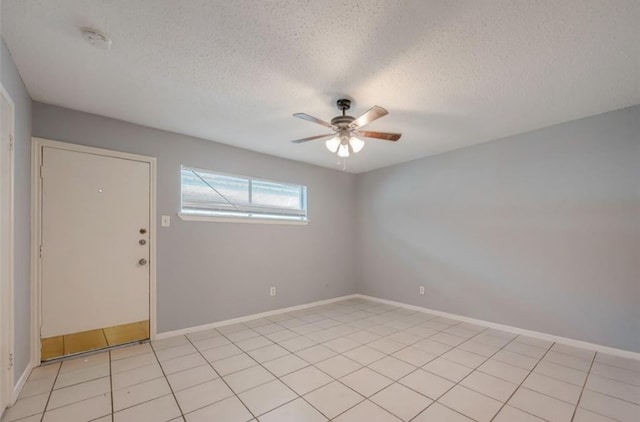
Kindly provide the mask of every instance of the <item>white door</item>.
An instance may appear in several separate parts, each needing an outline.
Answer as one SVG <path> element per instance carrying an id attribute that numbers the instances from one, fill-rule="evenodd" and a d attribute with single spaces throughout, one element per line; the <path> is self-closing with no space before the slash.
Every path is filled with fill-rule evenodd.
<path id="1" fill-rule="evenodd" d="M 10 404 L 13 384 L 13 283 L 11 266 L 13 242 L 12 235 L 12 199 L 13 181 L 12 160 L 13 108 L 5 96 L 4 91 L 0 89 L 0 416 L 6 406 Z"/>
<path id="2" fill-rule="evenodd" d="M 41 337 L 45 338 L 140 321 L 149 320 L 149 286 L 150 167 L 150 163 L 44 146 L 42 150 L 42 243 L 41 274 L 42 298 Z"/>

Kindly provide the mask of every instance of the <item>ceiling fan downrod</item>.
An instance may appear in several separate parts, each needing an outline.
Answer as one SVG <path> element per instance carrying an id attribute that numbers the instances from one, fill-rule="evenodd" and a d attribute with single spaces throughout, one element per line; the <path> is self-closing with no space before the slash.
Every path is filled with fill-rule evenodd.
<path id="1" fill-rule="evenodd" d="M 351 100 L 347 99 L 338 99 L 337 102 L 337 108 L 342 111 L 342 115 L 345 116 L 345 112 L 351 108 Z"/>

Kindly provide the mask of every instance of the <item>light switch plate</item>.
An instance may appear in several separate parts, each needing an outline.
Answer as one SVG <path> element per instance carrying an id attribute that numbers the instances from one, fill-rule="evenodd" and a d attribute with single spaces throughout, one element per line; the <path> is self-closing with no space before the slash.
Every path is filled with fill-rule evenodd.
<path id="1" fill-rule="evenodd" d="M 166 215 L 163 215 L 161 218 L 161 226 L 164 227 L 169 227 L 170 225 L 170 216 Z"/>

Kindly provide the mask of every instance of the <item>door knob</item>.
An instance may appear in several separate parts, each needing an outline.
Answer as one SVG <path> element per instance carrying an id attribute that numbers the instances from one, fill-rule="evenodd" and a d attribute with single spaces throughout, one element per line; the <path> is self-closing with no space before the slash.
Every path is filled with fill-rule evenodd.
<path id="1" fill-rule="evenodd" d="M 146 244 L 146 240 L 144 239 L 140 239 L 139 242 L 140 245 L 144 245 Z"/>
<path id="2" fill-rule="evenodd" d="M 137 262 L 141 265 L 145 265 L 147 264 L 147 260 L 143 258 L 144 259 L 141 259 Z"/>

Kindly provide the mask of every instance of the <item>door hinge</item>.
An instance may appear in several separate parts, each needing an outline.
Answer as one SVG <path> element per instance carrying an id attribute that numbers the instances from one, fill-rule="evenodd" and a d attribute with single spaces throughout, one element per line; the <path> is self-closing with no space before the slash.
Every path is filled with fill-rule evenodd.
<path id="1" fill-rule="evenodd" d="M 43 168 L 45 167 L 41 166 L 40 167 L 40 178 L 43 179 L 43 175 L 44 171 Z"/>
<path id="2" fill-rule="evenodd" d="M 39 247 L 39 257 L 42 258 L 42 255 L 43 247 L 41 244 Z"/>
<path id="3" fill-rule="evenodd" d="M 14 139 L 13 135 L 9 134 L 9 149 L 11 152 L 14 148 Z"/>
<path id="4" fill-rule="evenodd" d="M 9 356 L 9 363 L 8 361 L 9 368 L 12 368 L 14 364 L 14 357 L 13 353 L 10 353 Z"/>

